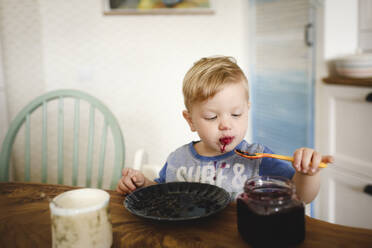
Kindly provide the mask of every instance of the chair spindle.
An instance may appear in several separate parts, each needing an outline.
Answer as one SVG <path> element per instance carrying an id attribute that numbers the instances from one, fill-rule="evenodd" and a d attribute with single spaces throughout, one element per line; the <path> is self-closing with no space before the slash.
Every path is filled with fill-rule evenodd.
<path id="1" fill-rule="evenodd" d="M 42 172 L 42 182 L 45 183 L 47 182 L 48 169 L 47 164 L 48 155 L 47 157 L 48 150 L 47 141 L 47 102 L 45 101 L 43 101 L 42 108 Z"/>
<path id="2" fill-rule="evenodd" d="M 63 149 L 64 143 L 64 105 L 63 98 L 59 96 L 58 116 L 58 184 L 63 184 L 64 178 L 64 172 L 63 168 L 64 162 L 64 153 Z"/>
<path id="3" fill-rule="evenodd" d="M 95 114 L 95 110 L 93 105 L 91 105 L 90 108 L 89 130 L 88 143 L 88 150 L 86 176 L 86 185 L 87 187 L 91 187 L 92 168 L 93 154 L 94 134 L 94 126 Z"/>
<path id="4" fill-rule="evenodd" d="M 102 188 L 102 184 L 104 172 L 104 168 L 105 156 L 106 148 L 107 134 L 108 124 L 106 118 L 105 118 L 103 130 L 101 141 L 100 151 L 99 162 L 98 181 L 98 188 Z"/>
<path id="5" fill-rule="evenodd" d="M 25 128 L 25 176 L 25 181 L 30 181 L 30 114 L 28 114 L 26 115 Z"/>
<path id="6" fill-rule="evenodd" d="M 78 99 L 75 100 L 74 119 L 74 135 L 73 140 L 74 138 L 73 149 L 73 175 L 72 182 L 75 187 L 77 185 L 78 177 L 79 153 L 79 139 L 80 119 L 80 100 Z"/>

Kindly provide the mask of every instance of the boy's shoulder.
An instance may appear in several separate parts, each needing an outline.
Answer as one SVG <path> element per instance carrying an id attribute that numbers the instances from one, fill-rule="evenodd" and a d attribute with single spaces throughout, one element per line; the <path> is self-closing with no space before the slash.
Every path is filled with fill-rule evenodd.
<path id="1" fill-rule="evenodd" d="M 183 155 L 190 152 L 190 146 L 192 146 L 193 142 L 191 142 L 186 144 L 185 144 L 177 148 L 172 152 L 169 154 L 168 158 L 180 155 L 182 154 Z"/>
<path id="2" fill-rule="evenodd" d="M 185 144 L 175 149 L 171 154 L 178 153 L 183 153 L 191 148 L 189 147 L 192 146 L 193 142 L 191 142 L 186 144 Z"/>

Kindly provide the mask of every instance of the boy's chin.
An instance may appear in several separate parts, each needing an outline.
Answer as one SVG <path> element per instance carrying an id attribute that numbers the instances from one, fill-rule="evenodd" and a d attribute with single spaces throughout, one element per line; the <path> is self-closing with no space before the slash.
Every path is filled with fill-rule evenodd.
<path id="1" fill-rule="evenodd" d="M 220 146 L 219 150 L 219 154 L 224 154 L 232 151 L 233 149 L 232 147 L 231 149 L 232 145 L 230 148 L 230 144 L 229 147 L 225 146 L 226 147 Z"/>

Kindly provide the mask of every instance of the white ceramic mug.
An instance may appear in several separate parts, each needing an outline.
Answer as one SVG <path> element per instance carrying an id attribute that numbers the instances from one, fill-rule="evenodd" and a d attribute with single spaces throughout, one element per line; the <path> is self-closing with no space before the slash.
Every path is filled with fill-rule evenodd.
<path id="1" fill-rule="evenodd" d="M 89 188 L 84 188 L 65 192 L 55 197 L 50 203 L 52 232 L 52 240 L 53 248 L 73 247 L 94 247 L 105 248 L 111 247 L 113 239 L 111 222 L 109 210 L 109 203 L 110 195 L 104 190 Z"/>

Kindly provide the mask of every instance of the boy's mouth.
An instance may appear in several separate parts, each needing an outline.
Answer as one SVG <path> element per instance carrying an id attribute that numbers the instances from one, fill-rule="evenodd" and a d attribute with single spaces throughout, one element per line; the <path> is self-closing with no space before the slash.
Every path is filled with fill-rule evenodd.
<path id="1" fill-rule="evenodd" d="M 226 146 L 230 144 L 233 141 L 234 137 L 232 136 L 225 136 L 227 137 L 220 138 L 219 141 L 221 143 L 222 147 L 220 148 L 221 152 L 221 153 L 225 152 L 225 150 Z"/>

